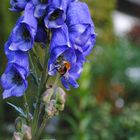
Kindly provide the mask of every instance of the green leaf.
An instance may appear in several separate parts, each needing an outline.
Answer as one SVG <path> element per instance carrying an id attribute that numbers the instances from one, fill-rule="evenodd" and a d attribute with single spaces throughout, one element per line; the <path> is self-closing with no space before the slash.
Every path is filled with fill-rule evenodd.
<path id="1" fill-rule="evenodd" d="M 22 108 L 18 107 L 15 105 L 11 103 L 7 102 L 7 104 L 14 108 L 19 114 L 25 118 L 27 117 L 27 116 L 23 110 Z"/>
<path id="2" fill-rule="evenodd" d="M 30 71 L 30 75 L 33 80 L 32 80 L 37 86 L 38 84 L 38 82 L 36 81 L 38 81 L 36 76 L 35 75 L 33 71 Z"/>
<path id="3" fill-rule="evenodd" d="M 31 53 L 32 56 L 34 57 L 39 70 L 42 71 L 43 71 L 43 67 L 40 61 L 40 58 L 37 54 L 34 48 Z"/>

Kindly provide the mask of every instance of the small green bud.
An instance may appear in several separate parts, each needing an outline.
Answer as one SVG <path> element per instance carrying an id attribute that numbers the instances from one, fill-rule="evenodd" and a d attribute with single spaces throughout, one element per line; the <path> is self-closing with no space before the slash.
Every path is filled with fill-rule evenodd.
<path id="1" fill-rule="evenodd" d="M 18 132 L 14 132 L 12 140 L 23 140 L 23 135 L 22 134 Z"/>
<path id="2" fill-rule="evenodd" d="M 43 95 L 42 99 L 45 104 L 49 102 L 50 101 L 52 96 L 54 92 L 54 89 L 52 88 L 50 88 L 46 90 Z"/>
<path id="3" fill-rule="evenodd" d="M 32 138 L 31 127 L 28 126 L 24 124 L 22 126 L 22 130 L 23 136 L 25 140 L 32 140 Z"/>
<path id="4" fill-rule="evenodd" d="M 15 121 L 15 127 L 16 131 L 21 132 L 22 122 L 22 118 L 21 117 L 17 117 Z"/>
<path id="5" fill-rule="evenodd" d="M 55 115 L 56 115 L 57 111 L 56 106 L 55 108 L 56 104 L 56 101 L 55 100 L 51 100 L 50 102 L 46 104 L 45 109 L 46 112 L 49 117 L 51 117 Z"/>
<path id="6" fill-rule="evenodd" d="M 64 106 L 66 105 L 62 104 L 58 104 L 60 103 L 56 104 L 56 108 L 60 111 L 63 111 L 64 110 Z"/>
<path id="7" fill-rule="evenodd" d="M 62 88 L 58 87 L 56 90 L 56 102 L 62 104 L 64 104 L 66 100 L 66 93 L 65 92 Z"/>

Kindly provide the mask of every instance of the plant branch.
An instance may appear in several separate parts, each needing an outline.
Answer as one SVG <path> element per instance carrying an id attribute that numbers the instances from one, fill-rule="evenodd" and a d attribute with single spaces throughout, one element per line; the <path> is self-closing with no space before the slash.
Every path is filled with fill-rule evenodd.
<path id="1" fill-rule="evenodd" d="M 27 123 L 30 124 L 30 112 L 28 103 L 27 99 L 26 94 L 23 95 L 24 99 L 24 104 L 26 112 L 27 118 Z"/>
<path id="2" fill-rule="evenodd" d="M 47 113 L 45 113 L 43 119 L 43 120 L 39 129 L 38 133 L 36 137 L 36 139 L 39 139 L 44 129 L 49 118 L 47 115 Z"/>
<path id="3" fill-rule="evenodd" d="M 36 80 L 37 85 L 39 85 L 38 79 L 38 75 L 34 64 L 30 53 L 28 53 L 30 62 L 33 72 L 35 76 L 34 75 L 35 78 L 35 82 Z"/>
<path id="4" fill-rule="evenodd" d="M 47 75 L 47 66 L 48 62 L 47 64 L 49 56 L 48 55 L 47 46 L 45 49 L 45 54 L 44 61 L 43 70 L 40 83 L 38 89 L 37 100 L 36 104 L 36 108 L 34 112 L 34 115 L 32 125 L 32 129 L 33 129 L 32 131 L 34 138 L 35 136 L 38 125 L 39 117 L 40 102 L 42 93 L 43 93 L 44 86 L 46 83 L 44 82 L 47 82 L 46 79 L 48 80 L 49 79 L 49 75 Z"/>

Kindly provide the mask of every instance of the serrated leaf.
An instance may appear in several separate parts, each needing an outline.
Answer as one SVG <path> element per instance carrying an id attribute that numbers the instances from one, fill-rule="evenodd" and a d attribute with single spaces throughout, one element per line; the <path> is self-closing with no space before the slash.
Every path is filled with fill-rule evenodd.
<path id="1" fill-rule="evenodd" d="M 26 118 L 26 115 L 22 108 L 18 107 L 15 105 L 11 103 L 7 102 L 7 104 L 14 108 L 20 115 Z"/>

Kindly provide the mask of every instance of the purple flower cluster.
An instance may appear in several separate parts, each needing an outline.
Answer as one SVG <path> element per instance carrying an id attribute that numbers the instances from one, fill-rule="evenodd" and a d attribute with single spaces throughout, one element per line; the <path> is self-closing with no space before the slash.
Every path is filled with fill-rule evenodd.
<path id="1" fill-rule="evenodd" d="M 94 27 L 89 11 L 88 7 L 85 3 L 73 0 L 14 0 L 10 0 L 11 7 L 11 11 L 19 12 L 24 11 L 22 16 L 18 20 L 8 40 L 5 45 L 5 53 L 8 59 L 7 67 L 4 73 L 1 78 L 1 82 L 4 89 L 3 98 L 14 96 L 22 96 L 25 91 L 27 87 L 27 81 L 26 79 L 29 74 L 28 51 L 32 49 L 34 45 L 34 42 L 40 42 L 45 47 L 48 40 L 47 30 L 51 31 L 51 37 L 49 50 L 50 56 L 48 63 L 48 74 L 53 76 L 58 72 L 61 76 L 61 81 L 64 87 L 68 90 L 70 89 L 70 85 L 77 89 L 78 85 L 76 81 L 80 76 L 83 66 L 84 62 L 87 61 L 85 57 L 89 54 L 93 47 L 95 43 L 95 37 Z"/>

